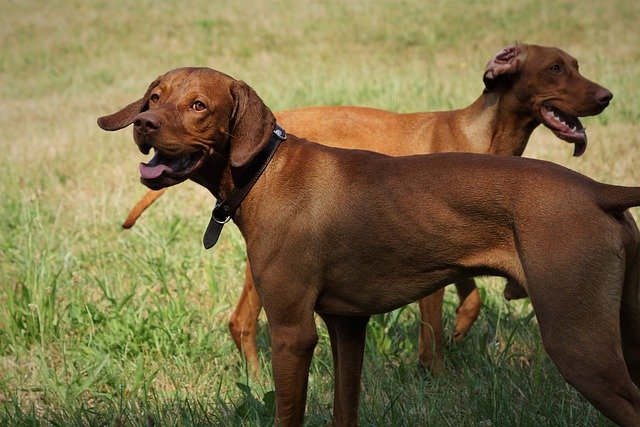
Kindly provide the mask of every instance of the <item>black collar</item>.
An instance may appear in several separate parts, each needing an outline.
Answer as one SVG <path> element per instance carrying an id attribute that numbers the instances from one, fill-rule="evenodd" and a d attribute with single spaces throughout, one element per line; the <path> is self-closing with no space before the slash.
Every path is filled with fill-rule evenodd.
<path id="1" fill-rule="evenodd" d="M 255 158 L 245 171 L 238 181 L 239 186 L 232 189 L 226 200 L 218 201 L 214 206 L 211 217 L 203 238 L 203 244 L 206 250 L 212 247 L 216 244 L 223 227 L 225 223 L 229 221 L 245 197 L 267 166 L 281 142 L 285 140 L 287 136 L 285 132 L 277 123 L 269 141 L 265 147 Z"/>

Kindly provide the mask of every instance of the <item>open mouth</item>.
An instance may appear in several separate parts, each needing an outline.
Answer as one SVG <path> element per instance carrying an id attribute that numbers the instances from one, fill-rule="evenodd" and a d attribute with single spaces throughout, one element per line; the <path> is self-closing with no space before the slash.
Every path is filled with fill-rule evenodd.
<path id="1" fill-rule="evenodd" d="M 557 137 L 566 141 L 574 144 L 574 151 L 573 156 L 579 157 L 585 152 L 587 144 L 587 138 L 586 131 L 578 118 L 569 115 L 550 105 L 542 105 L 541 112 L 544 124 L 555 133 Z"/>
<path id="2" fill-rule="evenodd" d="M 189 177 L 189 175 L 199 168 L 205 157 L 204 153 L 196 152 L 186 156 L 175 158 L 164 155 L 154 147 L 154 155 L 148 163 L 141 162 L 139 168 L 141 181 L 150 188 L 156 189 L 176 184 L 183 181 Z"/>

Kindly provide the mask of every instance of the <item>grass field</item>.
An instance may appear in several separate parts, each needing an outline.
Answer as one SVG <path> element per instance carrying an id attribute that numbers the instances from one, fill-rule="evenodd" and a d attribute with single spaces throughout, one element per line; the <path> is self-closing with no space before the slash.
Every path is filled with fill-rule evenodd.
<path id="1" fill-rule="evenodd" d="M 144 159 L 133 146 L 130 131 L 110 135 L 99 130 L 94 120 L 138 98 L 156 76 L 181 65 L 211 66 L 248 82 L 274 110 L 322 104 L 358 104 L 400 111 L 424 111 L 465 107 L 481 94 L 483 67 L 495 52 L 514 41 L 560 46 L 580 60 L 582 74 L 613 90 L 615 100 L 601 116 L 583 119 L 591 142 L 582 158 L 571 158 L 572 148 L 545 129 L 536 130 L 524 155 L 554 161 L 606 182 L 640 185 L 640 3 L 634 0 L 480 1 L 413 0 L 291 1 L 160 1 L 0 0 L 0 148 L 3 170 L 0 183 L 0 425 L 267 425 L 273 422 L 273 386 L 269 368 L 269 335 L 264 321 L 259 337 L 264 369 L 260 379 L 251 380 L 227 332 L 227 320 L 241 289 L 245 249 L 238 230 L 226 226 L 221 242 L 210 252 L 201 248 L 201 238 L 214 199 L 191 182 L 172 189 L 150 209 L 130 232 L 119 227 L 129 208 L 146 190 L 138 181 L 137 163 Z M 607 421 L 564 381 L 543 350 L 529 301 L 503 302 L 501 278 L 480 280 L 486 307 L 465 342 L 446 348 L 447 373 L 434 379 L 417 366 L 417 310 L 413 305 L 372 320 L 367 340 L 361 409 L 362 425 L 608 425 Z M 312 366 L 307 411 L 308 425 L 327 424 L 331 416 L 333 373 L 326 329 L 319 325 L 320 340 Z M 445 306 L 448 331 L 456 301 L 451 291 Z"/>

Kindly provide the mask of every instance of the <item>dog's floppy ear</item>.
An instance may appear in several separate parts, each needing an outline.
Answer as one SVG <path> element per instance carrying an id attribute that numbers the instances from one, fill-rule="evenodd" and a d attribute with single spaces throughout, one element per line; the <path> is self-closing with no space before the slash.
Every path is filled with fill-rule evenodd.
<path id="1" fill-rule="evenodd" d="M 98 118 L 97 123 L 103 130 L 112 131 L 118 130 L 128 126 L 132 123 L 135 117 L 147 107 L 148 99 L 152 90 L 160 83 L 160 77 L 153 82 L 151 84 L 142 98 L 132 103 L 115 113 Z"/>
<path id="2" fill-rule="evenodd" d="M 275 126 L 275 116 L 264 103 L 252 88 L 242 81 L 236 80 L 231 83 L 231 94 L 234 101 L 234 107 L 231 119 L 230 128 L 231 139 L 230 148 L 230 165 L 238 168 L 248 164 L 267 144 Z"/>
<path id="3" fill-rule="evenodd" d="M 499 76 L 508 75 L 516 73 L 524 60 L 524 58 L 522 46 L 517 44 L 508 46 L 500 51 L 488 62 L 483 76 L 483 80 L 485 85 L 485 91 L 489 91 L 493 89 Z"/>

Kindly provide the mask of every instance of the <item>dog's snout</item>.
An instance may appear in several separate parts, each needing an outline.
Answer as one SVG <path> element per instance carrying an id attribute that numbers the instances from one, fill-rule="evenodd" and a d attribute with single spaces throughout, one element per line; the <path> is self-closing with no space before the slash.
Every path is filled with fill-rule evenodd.
<path id="1" fill-rule="evenodd" d="M 613 97 L 613 96 L 612 92 L 604 88 L 603 88 L 596 93 L 596 99 L 599 105 L 603 106 L 604 107 L 608 106 Z"/>
<path id="2" fill-rule="evenodd" d="M 153 132 L 160 130 L 160 122 L 158 118 L 154 115 L 150 115 L 140 114 L 135 118 L 133 123 L 135 128 L 138 132 L 147 134 Z"/>

